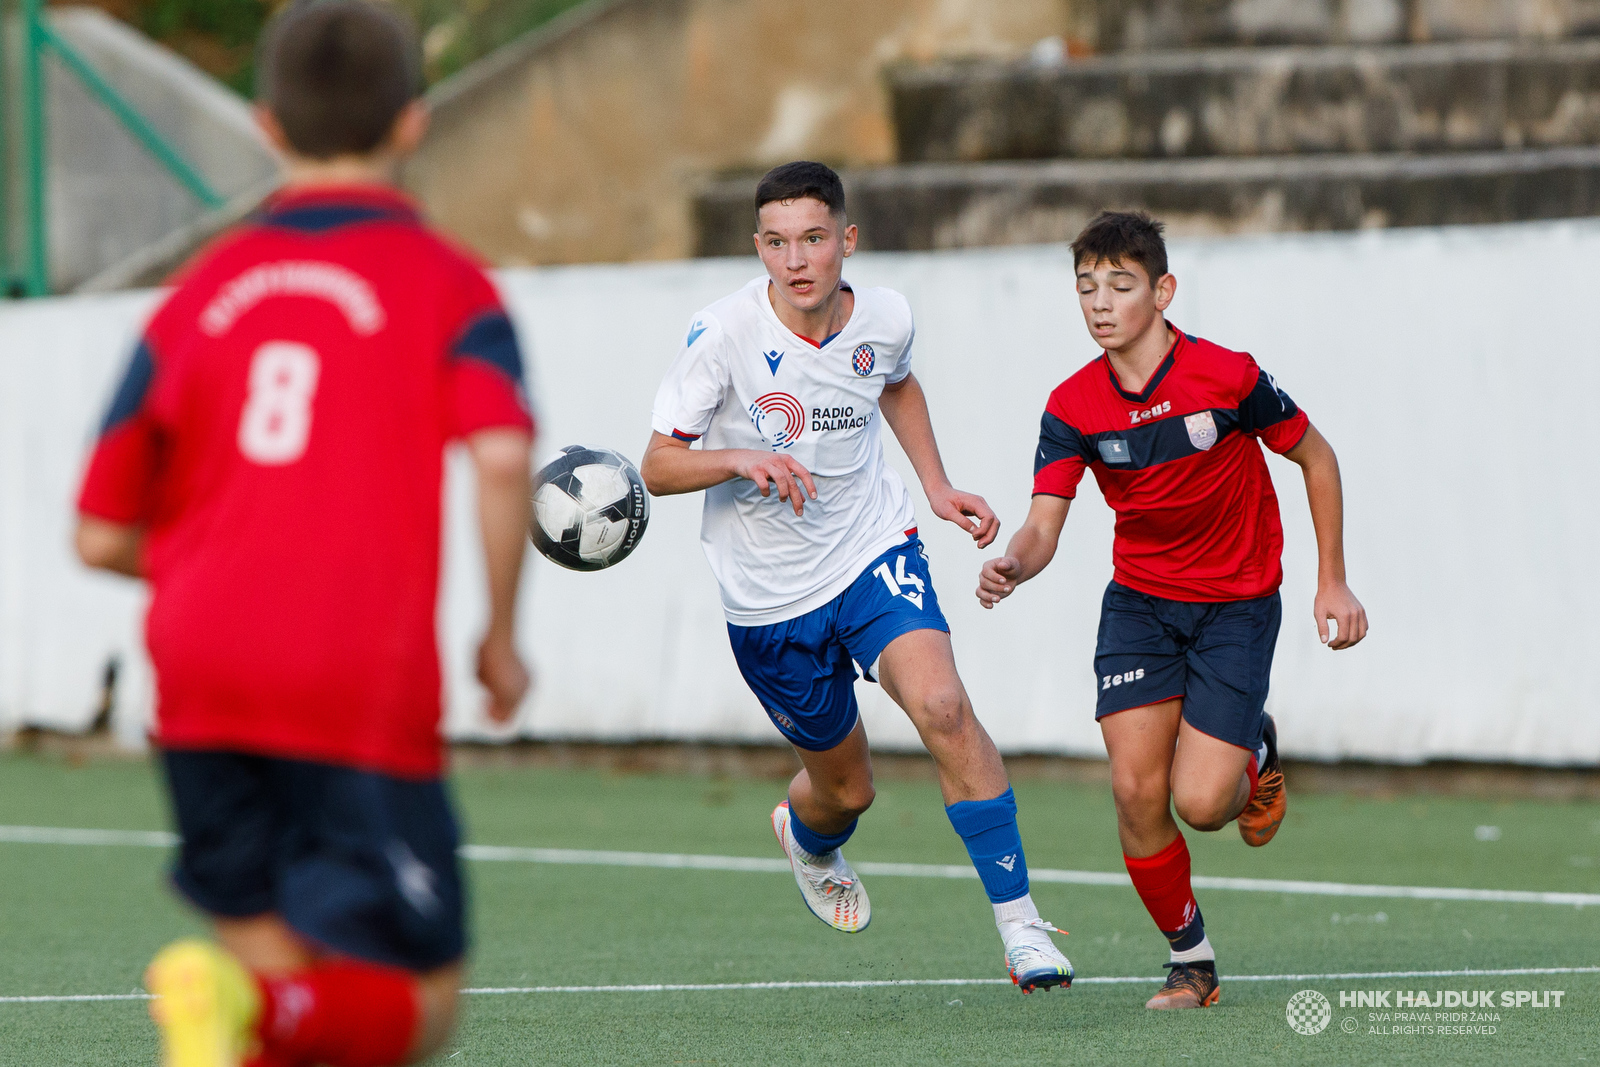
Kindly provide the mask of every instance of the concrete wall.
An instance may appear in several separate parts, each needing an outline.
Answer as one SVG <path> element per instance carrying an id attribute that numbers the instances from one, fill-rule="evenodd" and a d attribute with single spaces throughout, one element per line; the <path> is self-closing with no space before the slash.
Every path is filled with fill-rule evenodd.
<path id="1" fill-rule="evenodd" d="M 1333 654 L 1318 644 L 1310 615 L 1316 552 L 1297 467 L 1271 458 L 1286 525 L 1284 616 L 1271 700 L 1287 754 L 1406 761 L 1446 757 L 1555 763 L 1600 762 L 1600 702 L 1582 666 L 1600 642 L 1600 568 L 1593 563 L 1600 465 L 1580 410 L 1600 388 L 1600 349 L 1588 311 L 1600 221 L 1173 242 L 1179 326 L 1256 354 L 1337 446 L 1347 485 L 1349 578 L 1371 613 L 1373 633 L 1359 649 Z M 119 653 L 127 667 L 117 724 L 124 737 L 137 738 L 148 710 L 148 673 L 136 649 L 141 595 L 135 583 L 84 573 L 67 552 L 75 479 L 96 418 L 152 294 L 34 302 L 0 308 L 0 727 L 26 720 L 81 726 L 90 719 L 106 657 Z M 534 558 L 523 635 L 540 682 L 516 729 L 537 737 L 776 739 L 733 664 L 713 582 L 698 547 L 698 498 L 656 499 L 650 531 L 634 555 L 612 571 L 576 575 Z M 1010 531 L 1026 512 L 1038 413 L 1049 388 L 1094 354 L 1073 304 L 1069 255 L 1059 246 L 948 254 L 866 255 L 851 262 L 849 277 L 905 291 L 919 318 L 917 363 L 953 479 L 989 498 Z M 546 454 L 574 442 L 605 444 L 636 457 L 647 436 L 650 399 L 694 311 L 757 273 L 755 257 L 686 263 L 505 272 L 500 281 L 533 359 Z M 921 524 L 965 679 L 986 724 L 1004 750 L 1098 754 L 1091 661 L 1100 592 L 1110 575 L 1111 517 L 1089 482 L 1073 510 L 1062 550 L 1052 568 L 995 612 L 981 611 L 971 594 L 983 553 L 925 513 Z M 468 481 L 457 464 L 449 493 L 443 632 L 452 733 L 483 733 L 469 659 L 484 608 Z M 874 685 L 858 684 L 870 733 L 880 745 L 915 747 L 913 731 Z M 1539 272 L 1538 311 L 1531 329 L 1523 290 L 1505 279 L 1532 266 Z"/>
<path id="2" fill-rule="evenodd" d="M 490 57 L 434 90 L 435 131 L 406 176 L 436 221 L 502 266 L 687 257 L 694 249 L 690 195 L 705 176 L 731 171 L 758 171 L 789 159 L 811 157 L 846 166 L 892 162 L 894 142 L 882 72 L 890 64 L 952 56 L 1013 56 L 1066 29 L 1067 0 L 817 0 L 801 6 L 777 0 L 594 0 L 544 30 Z"/>
<path id="3" fill-rule="evenodd" d="M 175 231 L 200 219 L 208 210 L 158 164 L 78 80 L 53 59 L 48 61 L 49 153 L 48 206 L 52 288 L 69 290 L 134 256 Z M 244 195 L 274 178 L 278 166 L 254 128 L 246 102 L 187 61 L 95 8 L 53 7 L 49 14 L 57 30 L 224 198 Z"/>

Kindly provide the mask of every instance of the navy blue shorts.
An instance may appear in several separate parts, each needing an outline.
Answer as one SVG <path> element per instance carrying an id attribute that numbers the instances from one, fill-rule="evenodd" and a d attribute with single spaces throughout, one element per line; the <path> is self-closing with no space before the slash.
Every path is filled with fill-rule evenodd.
<path id="1" fill-rule="evenodd" d="M 826 752 L 843 742 L 855 728 L 859 715 L 853 684 L 857 677 L 852 659 L 870 680 L 876 680 L 873 670 L 882 651 L 898 636 L 920 629 L 949 630 L 934 591 L 922 542 L 915 536 L 873 560 L 846 590 L 820 608 L 793 619 L 760 627 L 728 626 L 733 651 L 742 675 L 780 732 L 797 748 Z"/>
<path id="2" fill-rule="evenodd" d="M 336 953 L 414 971 L 425 971 L 460 959 L 465 951 L 464 888 L 456 854 L 460 834 L 443 781 L 407 780 L 335 765 L 228 752 L 171 750 L 162 754 L 182 843 L 173 876 L 176 887 L 198 907 L 217 917 L 242 918 L 274 912 L 314 944 Z"/>
<path id="3" fill-rule="evenodd" d="M 1112 581 L 1104 594 L 1095 661 L 1098 695 L 1096 718 L 1182 696 L 1184 720 L 1204 734 L 1252 751 L 1260 745 L 1272 662 L 1281 621 L 1281 601 L 1277 592 L 1263 598 L 1215 603 L 1174 601 L 1139 592 Z"/>

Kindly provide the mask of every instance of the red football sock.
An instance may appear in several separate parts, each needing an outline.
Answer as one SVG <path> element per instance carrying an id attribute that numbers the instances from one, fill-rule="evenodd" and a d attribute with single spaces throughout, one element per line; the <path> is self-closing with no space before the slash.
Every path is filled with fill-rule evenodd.
<path id="1" fill-rule="evenodd" d="M 1250 791 L 1247 798 L 1253 796 L 1258 786 L 1259 776 L 1258 756 L 1253 752 L 1249 758 L 1246 769 L 1246 773 L 1249 783 Z"/>
<path id="2" fill-rule="evenodd" d="M 1191 863 L 1185 840 L 1180 833 L 1176 840 L 1160 852 L 1146 859 L 1124 856 L 1125 864 L 1135 888 L 1159 929 L 1169 936 L 1185 929 L 1198 914 L 1198 907 L 1190 885 Z"/>
<path id="3" fill-rule="evenodd" d="M 403 1063 L 412 1044 L 420 1013 L 416 979 L 407 971 L 349 960 L 335 960 L 281 978 L 257 978 L 264 1000 L 259 1030 L 264 1046 L 261 1067 L 311 1062 L 336 1067 L 390 1067 Z"/>

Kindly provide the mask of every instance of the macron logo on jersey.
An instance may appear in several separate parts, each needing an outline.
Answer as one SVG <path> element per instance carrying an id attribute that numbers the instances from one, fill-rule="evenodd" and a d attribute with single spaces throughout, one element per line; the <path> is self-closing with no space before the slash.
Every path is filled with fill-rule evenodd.
<path id="1" fill-rule="evenodd" d="M 784 352 L 775 351 L 763 352 L 764 356 L 774 378 L 784 355 Z"/>
<path id="2" fill-rule="evenodd" d="M 381 331 L 386 323 L 386 314 L 371 283 L 364 277 L 341 265 L 315 261 L 280 261 L 258 264 L 224 284 L 198 317 L 201 330 L 210 337 L 223 337 L 239 319 L 263 301 L 279 296 L 319 298 L 333 304 L 343 315 L 357 336 L 370 337 Z"/>
<path id="3" fill-rule="evenodd" d="M 692 347 L 699 338 L 705 333 L 706 329 L 701 321 L 696 321 L 687 335 L 686 343 L 685 347 Z"/>

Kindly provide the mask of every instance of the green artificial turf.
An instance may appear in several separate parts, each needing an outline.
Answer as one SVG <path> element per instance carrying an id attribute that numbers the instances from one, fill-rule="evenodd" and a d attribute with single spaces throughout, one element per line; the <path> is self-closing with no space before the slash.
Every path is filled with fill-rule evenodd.
<path id="1" fill-rule="evenodd" d="M 1596 965 L 1600 908 L 1203 891 L 1199 895 L 1224 978 L 1222 1004 L 1206 1011 L 1156 1014 L 1141 1007 L 1157 984 L 1092 984 L 1027 998 L 1002 985 L 841 989 L 469 995 L 458 1034 L 438 1062 L 462 1065 L 700 1063 L 741 1064 L 1181 1064 L 1600 1063 L 1600 975 L 1231 981 L 1226 976 Z M 873 926 L 857 937 L 833 933 L 805 912 L 788 875 L 479 862 L 468 865 L 474 894 L 474 987 L 1003 977 L 999 941 L 977 882 L 872 877 Z M 1290 819 L 1269 848 L 1248 850 L 1233 832 L 1188 835 L 1199 875 L 1600 892 L 1600 805 L 1423 798 L 1387 800 L 1291 795 Z M 162 851 L 142 848 L 0 844 L 0 996 L 133 992 L 147 960 L 163 942 L 200 926 L 165 890 Z M 471 769 L 456 779 L 470 840 L 490 844 L 778 856 L 765 818 L 782 792 L 781 782 L 526 769 Z M 77 768 L 42 758 L 0 757 L 0 824 L 142 829 L 167 826 L 156 779 L 143 762 L 103 762 Z M 0 1065 L 154 1064 L 155 1039 L 140 1002 L 0 1004 Z M 1035 883 L 1043 915 L 1073 933 L 1063 943 L 1082 977 L 1158 975 L 1165 947 L 1131 889 Z M 1101 786 L 1018 781 L 1024 835 L 1032 866 L 1112 871 L 1121 868 L 1109 798 Z M 1338 1008 L 1339 990 L 1564 989 L 1561 1008 L 1499 1008 L 1494 1035 L 1375 1034 L 1368 1009 Z M 880 780 L 878 801 L 846 852 L 857 861 L 965 862 L 931 783 Z M 1300 988 L 1320 991 L 1334 1002 L 1333 1025 L 1315 1037 L 1298 1035 L 1285 1022 L 1285 1002 Z M 1479 841 L 1478 826 L 1498 827 L 1498 839 Z"/>

